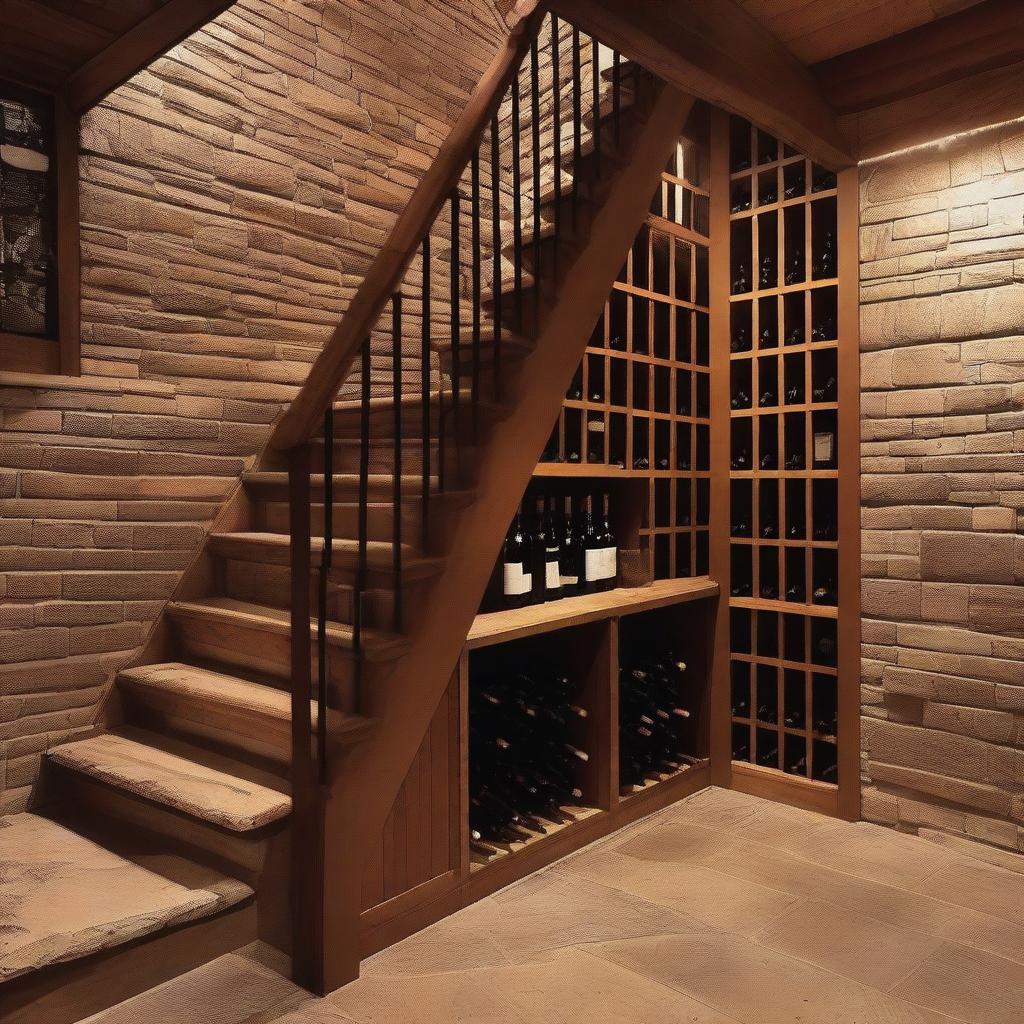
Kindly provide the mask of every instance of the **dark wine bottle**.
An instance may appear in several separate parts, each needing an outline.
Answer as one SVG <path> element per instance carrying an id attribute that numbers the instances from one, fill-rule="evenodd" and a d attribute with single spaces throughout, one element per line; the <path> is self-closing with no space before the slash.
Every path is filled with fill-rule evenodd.
<path id="1" fill-rule="evenodd" d="M 609 517 L 610 496 L 606 493 L 602 498 L 602 509 L 601 538 L 604 545 L 602 559 L 603 570 L 602 585 L 602 590 L 610 590 L 616 588 L 618 576 L 618 566 L 617 547 L 614 534 L 611 528 Z"/>
<path id="2" fill-rule="evenodd" d="M 583 556 L 583 592 L 592 593 L 601 589 L 603 560 L 603 542 L 594 518 L 593 499 L 589 494 L 585 500 L 585 506 L 582 538 Z"/>
<path id="3" fill-rule="evenodd" d="M 554 498 L 550 496 L 544 504 L 543 533 L 545 540 L 545 587 L 547 600 L 555 600 L 563 596 L 561 592 L 560 557 L 560 535 L 555 523 L 554 510 Z"/>
<path id="4" fill-rule="evenodd" d="M 532 589 L 531 595 L 533 603 L 537 604 L 544 603 L 547 598 L 547 575 L 546 564 L 547 536 L 544 530 L 544 505 L 543 498 L 537 497 L 535 503 L 530 538 Z"/>
<path id="5" fill-rule="evenodd" d="M 505 606 L 511 608 L 521 607 L 529 603 L 532 590 L 532 581 L 531 558 L 528 539 L 523 529 L 521 517 L 517 511 L 505 540 L 502 557 L 503 579 L 503 593 Z"/>
<path id="6" fill-rule="evenodd" d="M 582 560 L 582 551 L 578 517 L 574 517 L 571 509 L 563 515 L 559 557 L 560 590 L 563 596 L 573 596 L 581 592 Z"/>

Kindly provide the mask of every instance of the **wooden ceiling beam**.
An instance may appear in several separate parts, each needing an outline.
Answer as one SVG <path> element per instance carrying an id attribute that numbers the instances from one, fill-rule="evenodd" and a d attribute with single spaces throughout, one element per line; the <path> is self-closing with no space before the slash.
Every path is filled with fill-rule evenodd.
<path id="1" fill-rule="evenodd" d="M 1019 0 L 988 0 L 978 5 L 920 27 L 823 61 L 812 68 L 832 106 L 840 115 L 858 112 L 910 97 L 978 74 L 1024 61 L 1024 4 Z"/>
<path id="2" fill-rule="evenodd" d="M 1019 0 L 987 0 L 969 9 L 825 61 L 811 68 L 824 93 L 840 115 L 839 121 L 860 159 L 869 159 L 893 151 L 1024 116 L 1024 4 Z"/>
<path id="3" fill-rule="evenodd" d="M 235 0 L 168 0 L 160 8 L 110 44 L 87 63 L 69 76 L 65 89 L 68 106 L 75 113 L 80 115 L 100 101 L 115 88 L 232 5 Z"/>
<path id="4" fill-rule="evenodd" d="M 855 162 L 843 133 L 814 76 L 776 38 L 732 0 L 658 0 L 624 3 L 613 0 L 554 0 L 548 6 L 629 58 L 634 59 L 682 90 L 752 120 L 818 162 L 836 170 Z"/>

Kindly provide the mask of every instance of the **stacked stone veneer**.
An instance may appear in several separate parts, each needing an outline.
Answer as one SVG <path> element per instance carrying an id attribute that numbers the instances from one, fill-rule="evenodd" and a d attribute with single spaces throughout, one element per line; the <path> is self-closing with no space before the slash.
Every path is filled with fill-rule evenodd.
<path id="1" fill-rule="evenodd" d="M 1006 848 L 1024 850 L 1024 401 L 1024 125 L 1016 123 L 862 167 L 861 182 L 861 246 L 863 645 L 863 816 L 909 829 L 936 829 L 972 837 Z"/>
<path id="2" fill-rule="evenodd" d="M 43 750 L 89 725 L 117 667 L 133 656 L 198 548 L 219 505 L 266 440 L 271 421 L 296 392 L 394 221 L 508 30 L 499 11 L 489 0 L 240 0 L 230 10 L 122 87 L 85 118 L 82 137 L 83 378 L 34 386 L 0 375 L 0 810 L 18 809 L 28 800 Z"/>

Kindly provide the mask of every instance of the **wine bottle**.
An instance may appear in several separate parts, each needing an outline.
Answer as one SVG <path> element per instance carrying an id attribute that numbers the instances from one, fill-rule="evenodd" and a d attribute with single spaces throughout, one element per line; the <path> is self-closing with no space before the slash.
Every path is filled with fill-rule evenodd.
<path id="1" fill-rule="evenodd" d="M 544 502 L 542 497 L 536 497 L 530 537 L 532 587 L 531 595 L 532 603 L 537 604 L 544 603 L 547 598 L 547 573 L 546 564 L 547 536 L 544 529 Z"/>
<path id="2" fill-rule="evenodd" d="M 761 258 L 760 275 L 759 281 L 761 289 L 765 289 L 773 287 L 775 283 L 775 268 L 774 259 L 770 254 L 766 254 Z"/>
<path id="3" fill-rule="evenodd" d="M 787 264 L 785 279 L 785 285 L 791 285 L 803 281 L 805 273 L 803 249 L 795 247 L 790 254 Z"/>
<path id="4" fill-rule="evenodd" d="M 556 526 L 553 512 L 554 498 L 550 496 L 545 503 L 543 523 L 543 532 L 545 539 L 545 587 L 547 600 L 555 600 L 561 597 L 560 550 L 560 536 Z"/>
<path id="5" fill-rule="evenodd" d="M 730 344 L 730 349 L 733 353 L 749 350 L 750 344 L 748 332 L 746 326 L 740 326 L 733 334 Z"/>
<path id="6" fill-rule="evenodd" d="M 816 260 L 815 278 L 831 278 L 836 276 L 836 260 L 834 236 L 831 230 L 827 230 Z"/>
<path id="7" fill-rule="evenodd" d="M 573 596 L 581 592 L 581 572 L 582 550 L 580 540 L 578 519 L 573 515 L 571 510 L 563 515 L 559 559 L 560 590 L 563 596 Z"/>
<path id="8" fill-rule="evenodd" d="M 602 509 L 601 540 L 603 544 L 602 565 L 602 590 L 609 590 L 614 589 L 617 583 L 618 570 L 616 541 L 610 525 L 609 516 L 610 497 L 607 493 L 602 496 Z"/>
<path id="9" fill-rule="evenodd" d="M 746 448 L 743 448 L 734 454 L 731 460 L 731 468 L 735 470 L 745 470 L 749 468 L 749 455 Z"/>
<path id="10" fill-rule="evenodd" d="M 747 275 L 746 265 L 741 262 L 738 266 L 737 270 L 732 282 L 732 293 L 738 293 L 749 291 L 749 283 Z"/>
<path id="11" fill-rule="evenodd" d="M 582 537 L 584 561 L 583 592 L 592 593 L 601 589 L 601 582 L 603 578 L 603 543 L 594 519 L 593 504 L 592 496 L 588 495 L 585 500 L 584 524 Z"/>
<path id="12" fill-rule="evenodd" d="M 731 401 L 731 407 L 734 409 L 743 409 L 750 408 L 751 404 L 750 395 L 743 389 L 741 388 L 734 392 Z"/>
<path id="13" fill-rule="evenodd" d="M 823 384 L 813 389 L 813 398 L 815 402 L 835 401 L 837 382 L 835 376 L 829 376 Z"/>
<path id="14" fill-rule="evenodd" d="M 504 602 L 506 607 L 513 608 L 521 607 L 528 603 L 532 590 L 532 580 L 531 559 L 527 535 L 524 533 L 520 513 L 517 511 L 505 540 L 502 557 Z"/>

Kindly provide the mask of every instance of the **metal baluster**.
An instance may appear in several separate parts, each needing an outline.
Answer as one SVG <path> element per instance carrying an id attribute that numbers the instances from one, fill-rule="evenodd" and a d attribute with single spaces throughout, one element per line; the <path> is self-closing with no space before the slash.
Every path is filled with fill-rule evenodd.
<path id="1" fill-rule="evenodd" d="M 614 138 L 617 147 L 620 142 L 621 98 L 621 76 L 620 55 L 618 51 L 614 51 L 613 56 L 613 116 Z"/>
<path id="2" fill-rule="evenodd" d="M 422 280 L 421 284 L 422 326 L 421 365 L 421 405 L 422 409 L 421 430 L 422 437 L 421 496 L 421 543 L 423 550 L 427 549 L 429 534 L 429 511 L 431 458 L 430 451 L 431 440 L 429 400 L 430 388 L 430 348 L 431 328 L 430 324 L 431 302 L 430 288 L 431 276 L 430 264 L 431 256 L 430 237 L 427 233 L 422 242 Z"/>
<path id="3" fill-rule="evenodd" d="M 521 330 L 523 316 L 523 284 L 522 205 L 521 182 L 521 143 L 520 84 L 519 72 L 517 69 L 512 84 L 511 124 L 512 170 L 513 269 L 515 319 Z"/>
<path id="4" fill-rule="evenodd" d="M 319 577 L 317 638 L 318 636 L 317 753 L 320 784 L 327 783 L 326 745 L 327 731 L 327 648 L 326 629 L 328 586 L 333 560 L 333 503 L 334 413 L 333 404 L 325 410 L 324 423 L 323 473 L 324 477 L 323 498 L 323 544 Z"/>
<path id="5" fill-rule="evenodd" d="M 393 442 L 392 516 L 393 520 L 392 540 L 393 550 L 393 625 L 395 632 L 401 632 L 402 624 L 402 441 L 402 366 L 403 346 L 402 323 L 402 295 L 397 291 L 392 297 L 392 386 L 394 403 Z"/>
<path id="6" fill-rule="evenodd" d="M 369 457 L 371 377 L 371 343 L 369 335 L 363 342 L 361 364 L 360 443 L 360 460 L 358 494 L 358 525 L 357 530 L 358 552 L 353 611 L 353 633 L 354 677 L 357 699 L 362 678 L 363 647 L 363 596 L 366 584 L 367 566 L 367 532 Z"/>
<path id="7" fill-rule="evenodd" d="M 460 421 L 461 363 L 461 345 L 460 332 L 461 328 L 460 305 L 461 275 L 460 226 L 460 197 L 457 186 L 450 198 L 451 210 L 450 288 L 450 314 L 452 370 L 453 434 L 456 457 L 458 456 L 461 440 Z"/>
<path id="8" fill-rule="evenodd" d="M 475 442 L 478 438 L 479 428 L 479 386 L 481 351 L 481 268 L 480 179 L 480 159 L 478 150 L 473 153 L 471 164 L 472 213 L 471 223 L 472 297 L 472 365 L 471 398 L 473 414 L 473 436 Z"/>
<path id="9" fill-rule="evenodd" d="M 534 294 L 535 305 L 539 308 L 540 296 L 541 264 L 541 199 L 540 116 L 539 45 L 536 37 L 531 44 L 531 95 L 532 141 L 533 201 L 533 260 Z"/>
<path id="10" fill-rule="evenodd" d="M 492 119 L 491 134 L 491 180 L 492 202 L 492 240 L 493 278 L 492 284 L 493 306 L 493 317 L 495 336 L 493 367 L 495 399 L 501 399 L 501 370 L 502 298 L 500 289 L 501 273 L 501 218 L 499 124 L 497 115 Z"/>
<path id="11" fill-rule="evenodd" d="M 573 196 L 573 221 L 574 227 L 578 224 L 579 178 L 579 173 L 582 157 L 582 118 L 581 95 L 581 63 L 580 34 L 579 29 L 574 26 L 572 36 L 573 111 L 573 158 L 574 178 L 575 182 Z"/>
<path id="12" fill-rule="evenodd" d="M 554 221 L 553 274 L 557 281 L 560 222 L 561 216 L 561 126 L 560 121 L 561 113 L 560 94 L 561 90 L 560 73 L 560 41 L 558 16 L 552 13 L 551 18 L 553 129 Z"/>
<path id="13" fill-rule="evenodd" d="M 595 173 L 599 177 L 601 162 L 601 134 L 603 123 L 601 107 L 600 84 L 600 45 L 596 37 L 591 36 L 592 66 L 591 82 L 592 92 L 592 105 L 594 122 L 593 127 L 593 138 L 595 162 Z"/>

